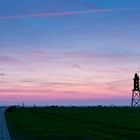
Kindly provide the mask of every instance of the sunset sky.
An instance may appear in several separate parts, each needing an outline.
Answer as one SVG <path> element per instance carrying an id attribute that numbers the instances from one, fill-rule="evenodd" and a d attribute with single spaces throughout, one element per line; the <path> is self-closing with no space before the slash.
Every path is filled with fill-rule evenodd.
<path id="1" fill-rule="evenodd" d="M 140 70 L 140 0 L 1 0 L 0 3 L 0 105 L 22 104 L 23 102 L 27 105 L 34 105 L 32 104 L 43 105 L 97 105 L 101 104 L 104 105 L 130 105 L 133 77 L 134 73 Z"/>

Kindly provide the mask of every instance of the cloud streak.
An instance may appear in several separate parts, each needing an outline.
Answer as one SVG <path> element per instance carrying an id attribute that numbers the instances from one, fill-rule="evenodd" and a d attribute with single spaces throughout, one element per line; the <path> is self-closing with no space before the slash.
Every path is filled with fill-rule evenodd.
<path id="1" fill-rule="evenodd" d="M 2 77 L 5 76 L 5 73 L 0 73 L 1 78 Z"/>
<path id="2" fill-rule="evenodd" d="M 75 11 L 58 12 L 50 13 L 49 12 L 47 13 L 48 12 L 44 13 L 39 13 L 33 14 L 23 15 L 7 16 L 0 16 L 0 20 L 3 20 L 16 19 L 32 18 L 37 17 L 58 17 L 63 16 L 76 15 L 85 14 L 100 13 L 115 12 L 123 11 L 132 10 L 137 10 L 140 8 L 117 8 L 113 9 L 101 9 L 91 10 Z"/>
<path id="3" fill-rule="evenodd" d="M 10 64 L 16 64 L 20 62 L 16 59 L 12 57 L 8 56 L 0 56 L 0 65 L 1 63 Z"/>

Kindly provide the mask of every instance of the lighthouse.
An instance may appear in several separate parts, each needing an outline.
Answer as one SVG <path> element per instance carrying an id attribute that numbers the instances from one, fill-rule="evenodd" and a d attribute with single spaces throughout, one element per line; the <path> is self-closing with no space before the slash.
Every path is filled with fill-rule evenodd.
<path id="1" fill-rule="evenodd" d="M 140 105 L 140 95 L 139 82 L 139 77 L 137 73 L 135 73 L 133 81 L 133 85 L 132 94 L 131 106 L 134 107 L 139 107 Z"/>

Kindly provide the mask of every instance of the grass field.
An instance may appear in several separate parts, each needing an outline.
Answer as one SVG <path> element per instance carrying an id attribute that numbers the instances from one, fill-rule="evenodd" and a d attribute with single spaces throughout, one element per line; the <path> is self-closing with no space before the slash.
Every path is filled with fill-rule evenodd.
<path id="1" fill-rule="evenodd" d="M 6 117 L 11 137 L 12 135 L 12 140 L 140 140 L 140 108 L 121 108 L 114 107 L 110 108 L 105 107 L 101 108 L 102 107 L 86 108 L 55 108 L 49 107 L 51 108 L 31 108 L 15 109 L 11 112 L 6 112 Z"/>

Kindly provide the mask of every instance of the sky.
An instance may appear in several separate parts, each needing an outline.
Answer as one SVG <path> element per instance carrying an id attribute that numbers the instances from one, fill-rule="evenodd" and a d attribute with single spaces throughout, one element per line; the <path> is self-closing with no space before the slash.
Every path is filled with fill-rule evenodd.
<path id="1" fill-rule="evenodd" d="M 139 60 L 140 60 L 140 0 L 39 0 L 1 0 L 0 3 L 0 105 L 11 105 L 13 104 L 20 105 L 24 102 L 27 105 L 101 105 L 130 105 L 132 90 L 134 73 L 140 70 Z"/>

